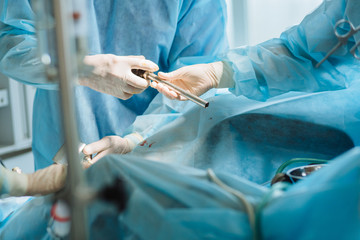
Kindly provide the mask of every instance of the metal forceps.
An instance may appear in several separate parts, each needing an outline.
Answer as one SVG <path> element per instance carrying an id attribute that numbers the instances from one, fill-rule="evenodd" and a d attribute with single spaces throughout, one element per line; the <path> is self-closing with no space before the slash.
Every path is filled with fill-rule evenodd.
<path id="1" fill-rule="evenodd" d="M 147 72 L 143 70 L 137 69 L 132 69 L 132 72 L 138 76 L 139 76 L 147 80 L 159 82 L 171 87 L 172 88 L 181 95 L 199 105 L 203 107 L 203 108 L 207 108 L 209 106 L 209 102 L 189 92 L 182 89 L 174 84 L 171 83 L 163 80 L 153 73 Z"/>
<path id="2" fill-rule="evenodd" d="M 347 44 L 349 38 L 353 36 L 355 34 L 360 31 L 360 27 L 359 25 L 356 29 L 350 21 L 344 19 L 340 19 L 336 24 L 334 28 L 334 32 L 339 41 L 326 55 L 318 64 L 317 62 L 316 68 L 317 68 L 332 54 L 340 47 L 343 45 Z M 353 46 L 350 50 L 350 52 L 355 58 L 360 60 L 360 56 L 358 53 L 357 49 L 360 45 L 360 42 L 359 42 Z M 349 29 L 345 33 L 341 26 L 344 26 Z"/>

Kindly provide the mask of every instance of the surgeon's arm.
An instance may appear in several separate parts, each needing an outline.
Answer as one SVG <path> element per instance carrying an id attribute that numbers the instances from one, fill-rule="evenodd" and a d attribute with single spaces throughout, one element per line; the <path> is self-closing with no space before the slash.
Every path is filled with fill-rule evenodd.
<path id="1" fill-rule="evenodd" d="M 323 64 L 318 68 L 314 67 L 338 41 L 334 33 L 334 27 L 337 21 L 345 17 L 348 13 L 347 6 L 353 0 L 345 1 L 342 0 L 338 1 L 325 1 L 312 13 L 304 18 L 300 24 L 284 32 L 279 39 L 273 39 L 253 47 L 247 47 L 235 49 L 227 53 L 222 60 L 230 63 L 234 72 L 235 88 L 230 90 L 237 95 L 244 95 L 252 99 L 263 100 L 290 91 L 315 92 L 329 90 L 336 90 L 344 88 L 349 84 L 350 79 L 346 76 L 346 72 L 344 66 L 354 66 L 358 65 L 355 59 L 346 51 L 347 46 L 342 47 Z M 357 14 L 360 9 L 353 9 Z"/>

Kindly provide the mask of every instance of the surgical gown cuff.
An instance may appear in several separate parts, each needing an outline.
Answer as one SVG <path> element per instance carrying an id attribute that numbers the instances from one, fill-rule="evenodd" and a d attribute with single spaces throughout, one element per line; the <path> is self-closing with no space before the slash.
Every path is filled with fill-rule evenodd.
<path id="1" fill-rule="evenodd" d="M 124 139 L 126 139 L 128 141 L 130 149 L 132 150 L 133 149 L 140 143 L 144 141 L 144 139 L 139 133 L 135 132 L 130 134 L 129 134 L 124 137 Z"/>
<path id="2" fill-rule="evenodd" d="M 220 61 L 222 62 L 217 62 L 220 64 L 216 64 L 215 67 L 216 68 L 220 70 L 216 70 L 221 73 L 221 76 L 219 78 L 219 82 L 217 87 L 215 88 L 234 88 L 235 84 L 233 76 L 234 73 L 230 63 L 225 61 Z"/>
<path id="3" fill-rule="evenodd" d="M 248 55 L 251 50 L 249 47 L 241 47 L 236 49 L 229 51 L 226 55 L 222 57 L 222 61 L 226 61 L 231 67 L 233 72 L 233 78 L 235 83 L 234 87 L 229 89 L 234 95 L 238 96 L 243 95 L 248 98 L 263 101 L 267 99 L 267 90 L 265 86 L 261 87 L 257 78 L 256 73 L 251 60 Z"/>

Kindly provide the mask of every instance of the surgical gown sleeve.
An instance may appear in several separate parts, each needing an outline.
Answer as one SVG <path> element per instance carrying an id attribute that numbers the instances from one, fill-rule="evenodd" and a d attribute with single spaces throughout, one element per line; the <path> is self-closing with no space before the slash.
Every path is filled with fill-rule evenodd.
<path id="1" fill-rule="evenodd" d="M 273 39 L 255 46 L 243 47 L 229 51 L 222 59 L 230 63 L 234 71 L 235 88 L 230 90 L 236 95 L 244 95 L 249 98 L 263 101 L 271 97 L 290 91 L 314 92 L 328 90 L 334 90 L 346 88 L 354 78 L 358 77 L 359 67 L 359 62 L 349 53 L 348 48 L 355 42 L 354 38 L 349 39 L 349 44 L 342 47 L 317 69 L 315 66 L 326 54 L 331 48 L 337 44 L 337 39 L 334 33 L 334 27 L 337 21 L 344 18 L 350 20 L 356 27 L 359 23 L 359 4 L 351 0 L 331 0 L 329 1 L 324 1 L 314 12 L 309 15 L 298 25 L 284 32 L 279 39 Z"/>
<path id="2" fill-rule="evenodd" d="M 0 52 L 0 72 L 14 79 L 23 83 L 35 85 L 37 87 L 52 89 L 56 88 L 56 84 L 46 84 L 46 80 L 44 72 L 44 68 L 40 61 L 38 56 L 36 35 L 35 34 L 35 28 L 34 13 L 31 7 L 29 0 L 0 0 Z"/>

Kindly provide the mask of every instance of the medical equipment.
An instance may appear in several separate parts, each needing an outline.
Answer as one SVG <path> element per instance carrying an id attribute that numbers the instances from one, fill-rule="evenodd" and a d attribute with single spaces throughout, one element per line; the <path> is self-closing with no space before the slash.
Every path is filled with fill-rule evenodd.
<path id="1" fill-rule="evenodd" d="M 351 37 L 359 31 L 360 31 L 360 26 L 359 26 L 355 28 L 351 22 L 347 20 L 343 19 L 340 19 L 336 24 L 334 28 L 334 32 L 339 41 L 326 55 L 320 62 L 316 64 L 316 68 L 317 68 L 331 55 L 340 47 L 343 45 L 346 45 L 350 37 Z M 358 52 L 358 47 L 360 46 L 360 42 L 359 42 L 353 46 L 350 50 L 350 52 L 355 58 L 360 60 L 360 56 Z"/>
<path id="2" fill-rule="evenodd" d="M 312 173 L 320 169 L 325 166 L 322 164 L 317 164 L 315 165 L 309 165 L 293 168 L 287 171 L 287 174 L 294 183 L 308 176 Z"/>
<path id="3" fill-rule="evenodd" d="M 283 182 L 294 183 L 300 180 L 309 175 L 313 172 L 318 170 L 327 164 L 329 160 L 313 158 L 294 158 L 287 161 L 280 165 L 280 166 L 277 170 L 275 175 L 272 179 L 271 181 L 271 185 L 273 185 L 278 182 Z M 292 168 L 285 173 L 283 173 L 283 170 L 292 164 L 298 164 L 300 163 L 308 163 L 308 165 L 304 165 Z"/>
<path id="4" fill-rule="evenodd" d="M 186 91 L 179 87 L 167 81 L 165 81 L 161 79 L 156 75 L 154 73 L 146 72 L 142 70 L 138 69 L 133 69 L 132 72 L 137 75 L 147 80 L 158 82 L 159 82 L 168 86 L 172 88 L 181 95 L 199 105 L 203 107 L 203 108 L 207 108 L 209 106 L 209 102 L 208 102 L 193 94 L 187 91 Z"/>
<path id="5" fill-rule="evenodd" d="M 47 231 L 52 238 L 56 239 L 60 239 L 65 237 L 69 234 L 70 230 L 70 210 L 68 206 L 64 201 L 60 200 L 53 204 L 50 214 L 51 216 L 47 227 Z"/>
<path id="6" fill-rule="evenodd" d="M 67 181 L 62 198 L 69 205 L 71 214 L 71 239 L 87 239 L 87 233 L 85 221 L 86 217 L 84 200 L 80 195 L 78 191 L 87 189 L 83 177 L 82 168 L 79 161 L 79 155 L 77 145 L 79 141 L 78 130 L 75 115 L 75 108 L 74 89 L 75 83 L 80 74 L 82 64 L 81 60 L 84 56 L 86 46 L 86 12 L 86 1 L 69 1 L 56 0 L 50 1 L 37 0 L 34 4 L 37 16 L 42 16 L 37 18 L 37 26 L 40 30 L 39 41 L 40 55 L 42 61 L 45 66 L 47 75 L 49 82 L 59 81 L 61 102 L 62 120 L 64 131 L 66 152 L 65 153 L 68 166 Z M 47 23 L 44 28 L 44 21 Z M 48 36 L 52 36 L 49 40 Z"/>

